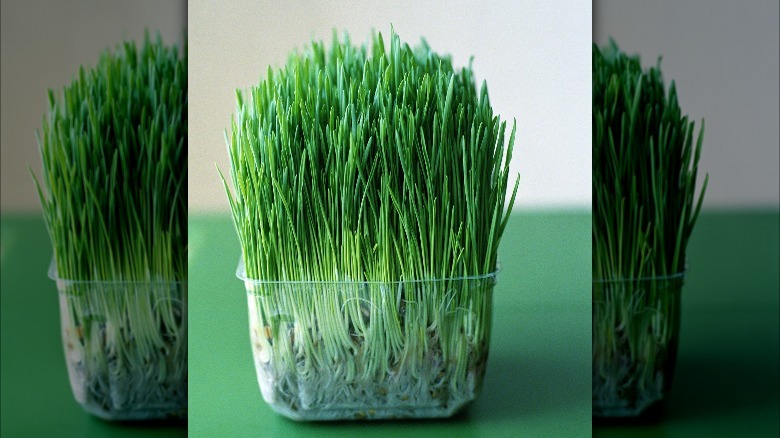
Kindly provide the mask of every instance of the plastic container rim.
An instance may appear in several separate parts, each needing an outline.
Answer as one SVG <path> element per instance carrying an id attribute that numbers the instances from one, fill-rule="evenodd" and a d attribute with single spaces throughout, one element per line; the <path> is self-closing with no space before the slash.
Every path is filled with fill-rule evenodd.
<path id="1" fill-rule="evenodd" d="M 592 278 L 592 284 L 608 284 L 629 282 L 652 281 L 665 281 L 683 279 L 687 273 L 688 270 L 687 265 L 684 270 L 679 272 L 667 275 L 661 276 L 625 277 L 627 278 Z"/>
<path id="2" fill-rule="evenodd" d="M 187 281 L 151 280 L 81 280 L 65 279 L 58 276 L 56 263 L 56 259 L 52 258 L 48 272 L 48 277 L 56 282 L 58 286 L 62 286 L 82 284 L 91 284 L 95 285 L 99 284 L 112 285 L 148 285 L 152 284 L 169 285 L 187 285 Z"/>
<path id="3" fill-rule="evenodd" d="M 236 277 L 246 283 L 258 286 L 259 285 L 326 285 L 349 284 L 387 285 L 392 284 L 411 284 L 450 281 L 496 279 L 502 268 L 500 263 L 496 263 L 495 270 L 487 274 L 468 276 L 448 277 L 424 279 L 396 280 L 387 281 L 365 280 L 266 280 L 254 279 L 246 276 L 245 267 L 243 257 L 240 257 L 236 273 Z"/>

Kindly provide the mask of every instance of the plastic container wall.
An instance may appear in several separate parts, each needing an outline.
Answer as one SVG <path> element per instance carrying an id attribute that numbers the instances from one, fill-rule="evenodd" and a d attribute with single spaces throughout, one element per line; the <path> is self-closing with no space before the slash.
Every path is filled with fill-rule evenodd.
<path id="1" fill-rule="evenodd" d="M 264 399 L 278 413 L 297 420 L 326 420 L 449 417 L 474 400 L 480 392 L 487 364 L 492 316 L 492 296 L 496 278 L 496 273 L 476 277 L 400 282 L 266 282 L 247 279 L 241 264 L 237 275 L 246 283 L 251 341 L 258 380 Z"/>
<path id="2" fill-rule="evenodd" d="M 56 268 L 52 267 L 49 276 L 56 281 L 59 292 L 62 338 L 71 387 L 75 398 L 87 412 L 107 420 L 138 420 L 187 418 L 187 282 L 123 282 L 69 281 L 57 277 Z"/>
<path id="3" fill-rule="evenodd" d="M 593 415 L 597 417 L 635 417 L 660 403 L 667 397 L 672 381 L 679 342 L 680 320 L 680 302 L 684 273 L 671 276 L 651 278 L 616 280 L 593 280 L 593 339 L 593 372 L 592 376 L 593 394 Z"/>

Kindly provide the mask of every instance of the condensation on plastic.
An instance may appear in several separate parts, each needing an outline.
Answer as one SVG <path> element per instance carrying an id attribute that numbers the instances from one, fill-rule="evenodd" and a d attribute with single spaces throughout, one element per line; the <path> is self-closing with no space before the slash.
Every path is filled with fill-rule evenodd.
<path id="1" fill-rule="evenodd" d="M 481 389 L 487 362 L 492 314 L 492 297 L 498 271 L 480 276 L 394 282 L 354 282 L 264 281 L 247 278 L 244 266 L 240 261 L 236 275 L 245 283 L 248 301 L 250 334 L 258 382 L 264 399 L 276 412 L 296 420 L 330 420 L 450 417 L 476 399 Z"/>
<path id="2" fill-rule="evenodd" d="M 103 419 L 120 421 L 125 420 L 179 419 L 187 416 L 187 282 L 157 282 L 91 281 L 71 280 L 58 278 L 56 264 L 52 262 L 48 276 L 56 282 L 59 295 L 62 339 L 71 387 L 75 399 L 88 412 Z"/>
<path id="3" fill-rule="evenodd" d="M 592 402 L 593 416 L 606 418 L 637 417 L 657 406 L 667 398 L 673 377 L 679 341 L 681 292 L 684 282 L 685 272 L 667 276 L 621 279 L 593 279 L 593 318 L 593 370 L 592 377 L 593 395 Z"/>

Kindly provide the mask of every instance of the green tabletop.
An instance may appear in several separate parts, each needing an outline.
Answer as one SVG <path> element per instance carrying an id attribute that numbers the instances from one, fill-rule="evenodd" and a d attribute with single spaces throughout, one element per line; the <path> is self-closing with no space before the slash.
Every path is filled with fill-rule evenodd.
<path id="1" fill-rule="evenodd" d="M 191 216 L 189 230 L 190 404 L 189 433 L 195 437 L 232 436 L 366 436 L 479 436 L 492 437 L 515 436 L 589 436 L 591 431 L 590 338 L 590 214 L 586 213 L 520 214 L 513 217 L 507 229 L 499 254 L 503 267 L 495 290 L 493 332 L 485 381 L 480 398 L 460 417 L 443 421 L 298 423 L 279 416 L 263 401 L 256 378 L 249 338 L 245 285 L 234 276 L 240 250 L 231 221 L 227 216 Z"/>
<path id="2" fill-rule="evenodd" d="M 0 435 L 4 438 L 27 437 L 156 437 L 187 436 L 186 423 L 111 423 L 86 414 L 73 397 L 70 387 L 60 333 L 59 303 L 55 283 L 46 276 L 52 255 L 49 239 L 40 215 L 3 215 L 0 219 L 0 348 Z"/>
<path id="3" fill-rule="evenodd" d="M 597 437 L 710 437 L 725 436 L 780 437 L 779 374 L 780 370 L 780 215 L 775 211 L 731 212 L 703 212 L 689 244 L 688 259 L 689 268 L 683 292 L 681 336 L 676 370 L 669 399 L 660 420 L 640 424 L 596 425 L 593 435 Z"/>
<path id="4" fill-rule="evenodd" d="M 486 379 L 480 399 L 463 415 L 448 421 L 357 423 L 296 423 L 278 416 L 263 402 L 254 374 L 243 285 L 233 275 L 240 250 L 228 216 L 195 216 L 190 219 L 190 298 L 189 435 L 194 436 L 290 436 L 314 434 L 328 436 L 368 433 L 379 436 L 573 436 L 590 434 L 590 219 L 588 214 L 531 212 L 514 215 L 499 253 L 503 265 L 495 295 L 493 335 Z M 683 322 L 677 370 L 669 401 L 661 421 L 652 424 L 595 426 L 594 436 L 778 436 L 780 429 L 779 377 L 780 373 L 780 214 L 775 212 L 703 212 L 689 248 L 689 270 L 683 294 Z M 105 422 L 84 413 L 71 396 L 62 349 L 55 287 L 45 274 L 51 254 L 47 236 L 39 216 L 2 215 L 0 254 L 1 282 L 0 428 L 1 436 L 183 436 L 183 425 L 117 424 Z"/>

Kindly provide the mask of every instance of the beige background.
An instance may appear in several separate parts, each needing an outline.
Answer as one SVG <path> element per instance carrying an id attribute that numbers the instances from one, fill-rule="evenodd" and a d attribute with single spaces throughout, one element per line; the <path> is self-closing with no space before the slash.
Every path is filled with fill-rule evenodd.
<path id="1" fill-rule="evenodd" d="M 281 65 L 290 49 L 303 46 L 312 36 L 329 39 L 333 28 L 349 30 L 354 41 L 366 41 L 372 27 L 387 34 L 391 21 L 404 40 L 413 43 L 423 34 L 436 49 L 451 53 L 461 66 L 473 53 L 477 76 L 488 80 L 494 107 L 506 118 L 518 118 L 517 168 L 523 173 L 519 207 L 590 206 L 590 119 L 576 112 L 590 97 L 590 19 L 590 2 L 550 5 L 541 2 L 427 2 L 423 5 L 405 1 L 386 6 L 383 2 L 345 2 L 339 7 L 291 2 L 285 7 L 269 1 L 217 2 L 190 0 L 190 201 L 194 210 L 225 210 L 225 200 L 213 164 L 228 168 L 223 132 L 234 109 L 233 89 L 255 84 L 267 65 Z M 663 54 L 664 75 L 677 81 L 684 110 L 694 118 L 708 120 L 702 168 L 712 174 L 706 206 L 779 206 L 778 137 L 778 3 L 773 0 L 734 2 L 726 0 L 644 1 L 598 0 L 593 5 L 593 40 L 603 44 L 611 34 L 624 49 L 639 53 L 647 64 Z M 187 17 L 185 1 L 46 1 L 3 0 L 0 4 L 2 21 L 0 180 L 0 209 L 38 211 L 38 201 L 26 165 L 41 170 L 34 134 L 46 109 L 46 90 L 67 84 L 81 65 L 94 65 L 101 51 L 125 38 L 141 39 L 144 28 L 160 31 L 166 41 L 181 40 Z"/>
<path id="2" fill-rule="evenodd" d="M 4 211 L 40 211 L 39 201 L 27 167 L 29 163 L 39 176 L 41 165 L 34 133 L 40 127 L 42 118 L 48 107 L 47 89 L 60 89 L 71 81 L 81 65 L 90 66 L 96 64 L 100 54 L 107 48 L 113 48 L 127 38 L 142 41 L 145 28 L 154 33 L 159 31 L 166 43 L 183 42 L 186 31 L 186 2 L 182 0 L 90 0 L 47 1 L 33 0 L 3 0 L 0 4 L 1 25 L 0 122 L 0 208 Z"/>
<path id="3" fill-rule="evenodd" d="M 652 1 L 596 0 L 594 4 L 594 41 L 605 45 L 611 35 L 624 51 L 641 54 L 643 65 L 654 65 L 659 55 L 663 55 L 662 70 L 666 81 L 676 80 L 682 110 L 699 123 L 702 118 L 707 120 L 700 168 L 711 174 L 705 205 L 709 207 L 766 207 L 777 208 L 780 203 L 780 144 L 778 124 L 780 119 L 780 13 L 778 0 L 656 0 Z"/>
<path id="4" fill-rule="evenodd" d="M 312 37 L 330 42 L 333 28 L 348 31 L 354 44 L 366 42 L 373 27 L 388 37 L 391 22 L 403 41 L 416 45 L 423 35 L 434 50 L 451 53 L 457 66 L 467 65 L 472 54 L 478 80 L 487 79 L 494 110 L 505 119 L 517 118 L 518 130 L 513 169 L 523 173 L 517 205 L 521 208 L 578 207 L 590 208 L 591 200 L 591 80 L 591 1 L 554 2 L 536 1 L 385 2 L 379 1 L 308 2 L 228 1 L 190 0 L 189 5 L 189 104 L 189 199 L 191 211 L 227 210 L 227 201 L 215 167 L 215 162 L 224 171 L 229 170 L 224 134 L 235 108 L 235 90 L 257 84 L 269 65 L 282 66 L 290 50 L 303 47 Z"/>

